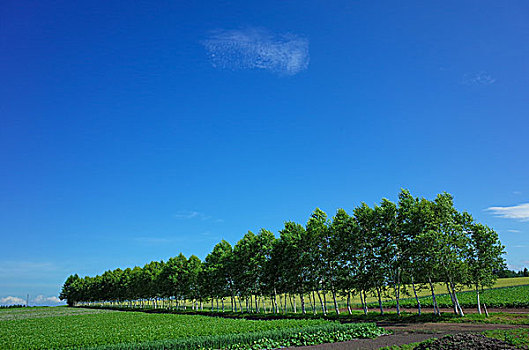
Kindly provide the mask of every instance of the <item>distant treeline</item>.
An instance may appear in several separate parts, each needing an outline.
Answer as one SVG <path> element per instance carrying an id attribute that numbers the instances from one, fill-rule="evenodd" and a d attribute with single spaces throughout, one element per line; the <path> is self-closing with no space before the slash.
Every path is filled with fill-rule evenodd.
<path id="1" fill-rule="evenodd" d="M 416 292 L 421 287 L 431 291 L 435 313 L 439 313 L 433 283 L 440 282 L 446 285 L 455 313 L 464 315 L 455 292 L 463 285 L 470 286 L 477 291 L 477 304 L 479 309 L 479 291 L 494 284 L 498 271 L 505 271 L 504 248 L 494 230 L 473 220 L 471 214 L 454 209 L 452 196 L 446 193 L 440 194 L 433 200 L 414 197 L 406 190 L 401 190 L 397 204 L 385 199 L 373 207 L 363 203 L 350 214 L 339 208 L 332 220 L 320 209 L 315 210 L 305 225 L 288 221 L 277 237 L 271 232 L 263 228 L 256 234 L 249 232 L 233 247 L 223 239 L 203 261 L 193 255 L 188 258 L 181 254 L 166 261 L 154 261 L 142 267 L 110 270 L 99 276 L 81 278 L 77 275 L 68 276 L 59 297 L 72 305 L 81 302 L 98 302 L 143 303 L 147 301 L 156 307 L 158 303 L 168 301 L 177 309 L 185 300 L 192 301 L 193 307 L 202 309 L 204 302 L 223 306 L 228 299 L 232 311 L 262 312 L 265 299 L 273 312 L 285 312 L 289 301 L 300 299 L 302 313 L 306 312 L 306 299 L 312 306 L 320 305 L 323 313 L 327 312 L 326 295 L 332 295 L 335 310 L 338 314 L 337 294 L 347 298 L 347 306 L 351 313 L 350 300 L 352 295 L 359 296 L 367 314 L 366 298 L 368 294 L 378 298 L 381 314 L 383 294 L 391 293 L 395 300 L 399 314 L 401 293 L 414 293 L 420 314 L 420 302 Z"/>
<path id="2" fill-rule="evenodd" d="M 503 269 L 496 272 L 496 275 L 500 278 L 506 278 L 525 277 L 529 277 L 529 271 L 526 267 L 522 270 L 516 271 L 515 270 Z"/>
<path id="3" fill-rule="evenodd" d="M 0 305 L 0 308 L 23 308 L 27 306 L 25 305 L 21 305 L 17 304 L 15 305 Z"/>

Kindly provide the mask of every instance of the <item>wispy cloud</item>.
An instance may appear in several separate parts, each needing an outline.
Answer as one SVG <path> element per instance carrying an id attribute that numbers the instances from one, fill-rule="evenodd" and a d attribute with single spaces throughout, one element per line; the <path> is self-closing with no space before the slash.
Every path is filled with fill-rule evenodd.
<path id="1" fill-rule="evenodd" d="M 18 297 L 12 296 L 6 296 L 8 297 L 0 298 L 0 305 L 24 305 L 26 304 L 26 300 L 23 299 Z"/>
<path id="2" fill-rule="evenodd" d="M 485 210 L 492 212 L 495 215 L 499 217 L 521 220 L 522 221 L 529 221 L 529 203 L 524 203 L 519 205 L 514 206 L 498 207 L 490 207 Z"/>
<path id="3" fill-rule="evenodd" d="M 521 231 L 513 229 L 509 229 L 508 231 L 507 229 L 507 232 L 514 233 L 518 233 Z"/>
<path id="4" fill-rule="evenodd" d="M 201 212 L 195 211 L 190 211 L 182 210 L 184 211 L 180 211 L 175 214 L 174 215 L 175 218 L 180 219 L 197 219 L 206 220 L 210 218 L 210 216 L 208 216 Z"/>
<path id="5" fill-rule="evenodd" d="M 60 300 L 57 296 L 46 296 L 41 294 L 29 300 L 30 305 L 53 305 L 64 304 L 64 302 Z M 8 296 L 0 299 L 0 305 L 26 305 L 26 299 L 20 297 L 12 296 Z"/>
<path id="6" fill-rule="evenodd" d="M 180 211 L 179 211 L 172 216 L 177 219 L 189 220 L 191 219 L 200 220 L 204 221 L 209 220 L 216 223 L 220 223 L 224 222 L 224 220 L 220 218 L 215 218 L 202 212 L 197 211 L 193 211 L 184 210 Z"/>
<path id="7" fill-rule="evenodd" d="M 276 34 L 263 29 L 250 28 L 241 30 L 221 30 L 213 32 L 202 43 L 206 49 L 208 56 L 213 67 L 228 69 L 264 69 L 282 75 L 294 75 L 308 68 L 309 62 L 309 42 L 306 38 L 290 33 Z"/>
<path id="8" fill-rule="evenodd" d="M 461 83 L 465 85 L 482 86 L 486 86 L 494 84 L 496 80 L 493 76 L 488 73 L 484 71 L 480 71 L 482 72 L 474 73 L 468 73 L 464 75 L 462 80 Z"/>
<path id="9" fill-rule="evenodd" d="M 51 296 L 47 297 L 43 295 L 39 295 L 32 299 L 31 299 L 30 303 L 34 305 L 49 305 L 62 304 L 63 302 L 56 296 Z"/>

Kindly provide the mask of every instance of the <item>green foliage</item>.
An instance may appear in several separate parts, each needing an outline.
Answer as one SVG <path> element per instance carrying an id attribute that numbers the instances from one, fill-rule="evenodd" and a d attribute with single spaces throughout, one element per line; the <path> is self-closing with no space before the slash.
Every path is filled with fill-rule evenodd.
<path id="1" fill-rule="evenodd" d="M 529 349 L 529 328 L 518 328 L 520 329 L 500 330 L 493 330 L 482 332 L 485 336 L 501 340 L 520 349 Z"/>
<path id="2" fill-rule="evenodd" d="M 262 343 L 270 341 L 306 344 L 358 337 L 375 337 L 383 332 L 373 324 L 341 324 L 320 319 L 308 320 L 299 320 L 291 319 L 264 321 L 255 321 L 240 319 L 230 319 L 191 315 L 157 314 L 130 312 L 92 312 L 97 310 L 90 310 L 81 315 L 70 315 L 62 313 L 84 309 L 60 308 L 40 308 L 42 314 L 34 313 L 25 318 L 0 321 L 0 349 L 38 349 L 51 348 L 56 349 L 93 347 L 99 349 L 179 349 L 224 348 L 238 344 L 248 344 Z"/>
<path id="3" fill-rule="evenodd" d="M 485 303 L 487 307 L 529 307 L 529 285 L 525 285 L 523 286 L 507 287 L 503 288 L 487 289 L 481 292 L 480 293 L 482 303 Z M 476 307 L 476 291 L 466 291 L 457 293 L 461 307 L 472 308 Z M 452 307 L 452 300 L 448 294 L 436 295 L 438 305 L 441 307 Z M 419 299 L 423 307 L 432 307 L 433 303 L 431 295 L 426 297 L 420 297 Z M 416 306 L 416 300 L 411 298 L 401 300 L 401 306 L 412 308 Z M 396 303 L 395 301 L 387 301 L 383 303 L 384 307 L 395 307 Z"/>
<path id="4" fill-rule="evenodd" d="M 69 276 L 64 284 L 60 297 L 68 301 L 68 305 L 100 303 L 133 307 L 185 309 L 190 303 L 193 310 L 207 308 L 225 311 L 286 313 L 287 309 L 316 312 L 317 307 L 325 314 L 329 305 L 333 305 L 336 313 L 340 314 L 339 296 L 346 297 L 349 308 L 353 297 L 360 296 L 362 304 L 372 295 L 379 301 L 379 310 L 383 313 L 382 300 L 392 294 L 396 300 L 398 313 L 401 295 L 409 295 L 410 286 L 416 296 L 426 287 L 435 295 L 435 283 L 446 285 L 454 311 L 464 316 L 456 292 L 466 286 L 478 291 L 495 283 L 495 272 L 504 268 L 503 248 L 495 231 L 474 221 L 469 214 L 455 209 L 452 196 L 446 193 L 440 194 L 433 200 L 413 197 L 407 190 L 401 190 L 398 204 L 384 198 L 379 205 L 369 206 L 364 202 L 349 215 L 341 208 L 331 220 L 321 209 L 315 208 L 305 226 L 288 221 L 277 239 L 271 231 L 262 229 L 256 234 L 249 231 L 233 247 L 226 241 L 219 242 L 203 262 L 193 254 L 189 259 L 181 254 L 166 261 L 153 261 L 141 267 L 110 270 L 99 276 L 81 278 L 76 275 Z M 441 296 L 442 307 L 446 304 Z M 329 304 L 327 296 L 333 298 Z"/>

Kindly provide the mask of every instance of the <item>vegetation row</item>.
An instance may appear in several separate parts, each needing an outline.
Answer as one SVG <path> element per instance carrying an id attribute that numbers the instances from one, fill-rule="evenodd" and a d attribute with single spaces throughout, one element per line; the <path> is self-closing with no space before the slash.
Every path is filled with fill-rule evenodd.
<path id="1" fill-rule="evenodd" d="M 181 349 L 247 349 L 252 350 L 271 349 L 295 346 L 306 346 L 326 343 L 330 343 L 347 341 L 359 338 L 374 338 L 385 333 L 383 329 L 378 327 L 374 324 L 344 324 L 334 323 L 330 324 L 301 328 L 289 328 L 266 331 L 224 335 L 214 335 L 140 343 L 106 345 L 90 348 L 92 350 L 126 350 L 131 349 L 150 350 Z"/>
<path id="2" fill-rule="evenodd" d="M 507 308 L 529 308 L 529 285 L 489 289 L 484 290 L 481 294 L 481 299 L 488 307 Z M 467 291 L 458 293 L 458 298 L 460 305 L 464 308 L 476 307 L 476 291 Z M 444 308 L 448 308 L 452 306 L 452 302 L 449 293 L 436 296 L 437 306 Z M 401 299 L 400 303 L 402 307 L 410 308 L 416 306 L 416 300 L 411 298 Z M 423 307 L 433 307 L 433 300 L 431 296 L 424 296 L 419 298 L 420 302 Z M 396 301 L 384 301 L 382 305 L 386 308 L 392 308 L 396 307 Z"/>
<path id="3" fill-rule="evenodd" d="M 421 313 L 420 288 L 430 291 L 435 314 L 440 313 L 434 286 L 440 283 L 446 287 L 454 313 L 463 316 L 462 306 L 456 292 L 466 286 L 475 290 L 476 304 L 481 314 L 480 291 L 494 284 L 497 272 L 504 269 L 504 249 L 495 230 L 475 221 L 469 213 L 455 210 L 452 195 L 444 193 L 431 200 L 412 196 L 409 191 L 401 190 L 397 204 L 385 199 L 373 207 L 363 203 L 350 214 L 340 208 L 331 220 L 320 208 L 315 210 L 305 225 L 287 221 L 278 236 L 263 228 L 256 234 L 249 232 L 233 247 L 223 239 L 203 261 L 193 255 L 188 258 L 181 254 L 166 261 L 154 261 L 142 267 L 110 270 L 98 276 L 81 278 L 77 275 L 68 276 L 59 298 L 68 300 L 68 305 L 102 303 L 125 303 L 132 307 L 148 305 L 181 309 L 187 302 L 191 302 L 191 309 L 228 310 L 235 312 L 258 312 L 285 313 L 289 307 L 295 312 L 307 313 L 309 304 L 314 313 L 319 308 L 325 315 L 328 311 L 327 295 L 331 298 L 334 311 L 339 315 L 338 297 L 347 298 L 346 309 L 351 313 L 351 297 L 358 296 L 366 315 L 368 295 L 375 296 L 382 314 L 384 296 L 392 294 L 399 315 L 402 296 L 414 296 L 418 312 Z"/>
<path id="4" fill-rule="evenodd" d="M 0 349 L 57 349 L 88 348 L 92 347 L 104 349 L 172 349 L 227 348 L 246 348 L 256 342 L 280 342 L 284 345 L 304 342 L 308 344 L 312 341 L 330 341 L 334 339 L 353 337 L 373 337 L 383 332 L 373 324 L 343 324 L 320 319 L 288 319 L 264 321 L 254 321 L 242 319 L 231 319 L 193 315 L 155 314 L 132 312 L 116 312 L 75 308 L 37 308 L 22 318 L 0 320 Z M 62 311 L 80 311 L 82 314 L 66 315 Z M 14 313 L 15 310 L 5 310 L 1 313 Z"/>

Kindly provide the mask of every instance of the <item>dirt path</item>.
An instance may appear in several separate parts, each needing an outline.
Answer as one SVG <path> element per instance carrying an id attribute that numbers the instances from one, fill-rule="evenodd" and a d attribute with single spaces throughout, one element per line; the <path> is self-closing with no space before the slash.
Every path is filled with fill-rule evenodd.
<path id="1" fill-rule="evenodd" d="M 416 323 L 412 324 L 398 323 L 380 322 L 376 324 L 394 333 L 394 334 L 383 336 L 373 339 L 359 339 L 346 342 L 326 344 L 302 347 L 290 348 L 291 350 L 308 349 L 330 349 L 334 350 L 347 349 L 378 349 L 382 347 L 394 345 L 401 345 L 419 342 L 432 338 L 437 338 L 447 334 L 464 333 L 479 333 L 488 330 L 504 330 L 516 328 L 529 328 L 528 325 L 483 324 L 459 323 Z"/>

